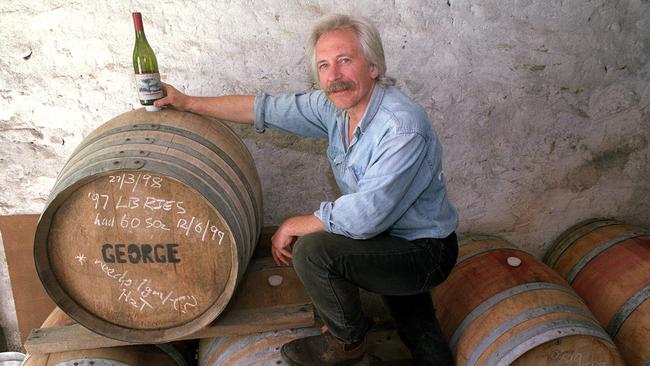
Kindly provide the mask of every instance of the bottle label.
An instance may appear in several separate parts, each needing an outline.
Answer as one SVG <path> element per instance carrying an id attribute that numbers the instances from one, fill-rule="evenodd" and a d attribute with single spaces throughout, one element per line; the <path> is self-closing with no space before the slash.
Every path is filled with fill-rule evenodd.
<path id="1" fill-rule="evenodd" d="M 143 74 L 135 74 L 136 88 L 138 92 L 138 96 L 140 100 L 148 101 L 153 100 L 159 99 L 163 97 L 163 92 L 159 73 L 147 73 Z"/>

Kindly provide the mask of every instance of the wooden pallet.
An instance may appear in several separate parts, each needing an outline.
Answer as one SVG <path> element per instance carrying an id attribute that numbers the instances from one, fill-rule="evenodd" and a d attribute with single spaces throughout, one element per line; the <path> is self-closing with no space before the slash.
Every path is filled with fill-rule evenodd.
<path id="1" fill-rule="evenodd" d="M 181 338 L 181 340 L 252 334 L 274 330 L 307 327 L 314 324 L 313 307 L 309 304 L 290 304 L 257 309 L 231 310 L 221 316 L 209 326 L 196 332 Z M 49 353 L 120 346 L 138 344 L 111 339 L 95 333 L 76 323 L 75 325 L 53 328 L 43 328 L 33 329 L 24 345 L 27 352 L 32 354 Z"/>

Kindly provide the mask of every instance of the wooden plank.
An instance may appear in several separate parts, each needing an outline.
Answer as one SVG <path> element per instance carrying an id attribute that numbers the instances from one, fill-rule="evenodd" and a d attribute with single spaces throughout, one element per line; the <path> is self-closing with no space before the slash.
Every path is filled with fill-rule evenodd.
<path id="1" fill-rule="evenodd" d="M 49 297 L 38 278 L 33 258 L 33 245 L 36 226 L 40 215 L 17 215 L 15 216 L 0 216 L 0 231 L 7 261 L 8 269 L 14 300 L 21 343 L 24 343 L 31 329 L 39 327 L 56 306 Z"/>
<path id="2" fill-rule="evenodd" d="M 254 309 L 283 304 L 299 304 L 312 302 L 306 290 L 300 281 L 293 267 L 283 266 L 278 266 L 274 263 L 272 258 L 254 258 L 249 265 L 246 272 L 237 287 L 233 295 L 228 304 L 228 308 L 241 310 L 246 309 Z M 272 286 L 269 282 L 272 277 L 278 278 L 279 282 Z"/>
<path id="3" fill-rule="evenodd" d="M 195 333 L 181 338 L 186 339 L 208 338 L 212 337 L 258 333 L 274 330 L 286 329 L 311 326 L 314 322 L 313 307 L 309 304 L 295 304 L 270 307 L 261 309 L 233 310 L 223 314 L 211 325 Z M 61 352 L 76 350 L 102 348 L 138 344 L 143 343 L 133 343 L 116 340 L 97 334 L 78 324 L 69 326 L 52 328 L 41 328 L 32 330 L 24 346 L 27 352 L 34 354 Z"/>

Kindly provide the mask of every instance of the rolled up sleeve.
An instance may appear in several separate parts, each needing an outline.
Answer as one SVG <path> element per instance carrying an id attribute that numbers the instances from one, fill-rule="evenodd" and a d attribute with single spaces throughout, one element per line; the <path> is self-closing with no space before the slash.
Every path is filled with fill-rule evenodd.
<path id="1" fill-rule="evenodd" d="M 254 103 L 254 112 L 255 116 L 254 127 L 258 133 L 262 133 L 268 128 L 306 136 L 328 138 L 328 129 L 333 120 L 332 116 L 335 110 L 321 91 L 307 93 L 300 93 L 288 95 L 273 96 L 263 93 L 256 95 Z"/>
<path id="2" fill-rule="evenodd" d="M 255 116 L 254 125 L 256 132 L 261 133 L 265 132 L 265 127 L 264 123 L 265 119 L 265 103 L 268 95 L 264 93 L 256 95 L 254 102 L 254 112 Z"/>

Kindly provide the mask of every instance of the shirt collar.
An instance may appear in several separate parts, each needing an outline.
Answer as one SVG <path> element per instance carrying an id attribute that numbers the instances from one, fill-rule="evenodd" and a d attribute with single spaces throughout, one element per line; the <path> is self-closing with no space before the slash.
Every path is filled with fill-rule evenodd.
<path id="1" fill-rule="evenodd" d="M 357 128 L 363 133 L 374 118 L 378 111 L 384 96 L 386 89 L 383 85 L 376 83 L 374 87 L 373 86 L 373 91 L 366 110 Z M 344 110 L 337 110 L 337 119 L 342 122 L 341 125 L 343 125 L 343 122 L 347 121 L 347 112 Z"/>
<path id="2" fill-rule="evenodd" d="M 385 87 L 377 83 L 374 86 L 370 101 L 369 101 L 367 109 L 358 126 L 359 130 L 363 133 L 374 118 L 378 111 L 385 93 Z"/>

